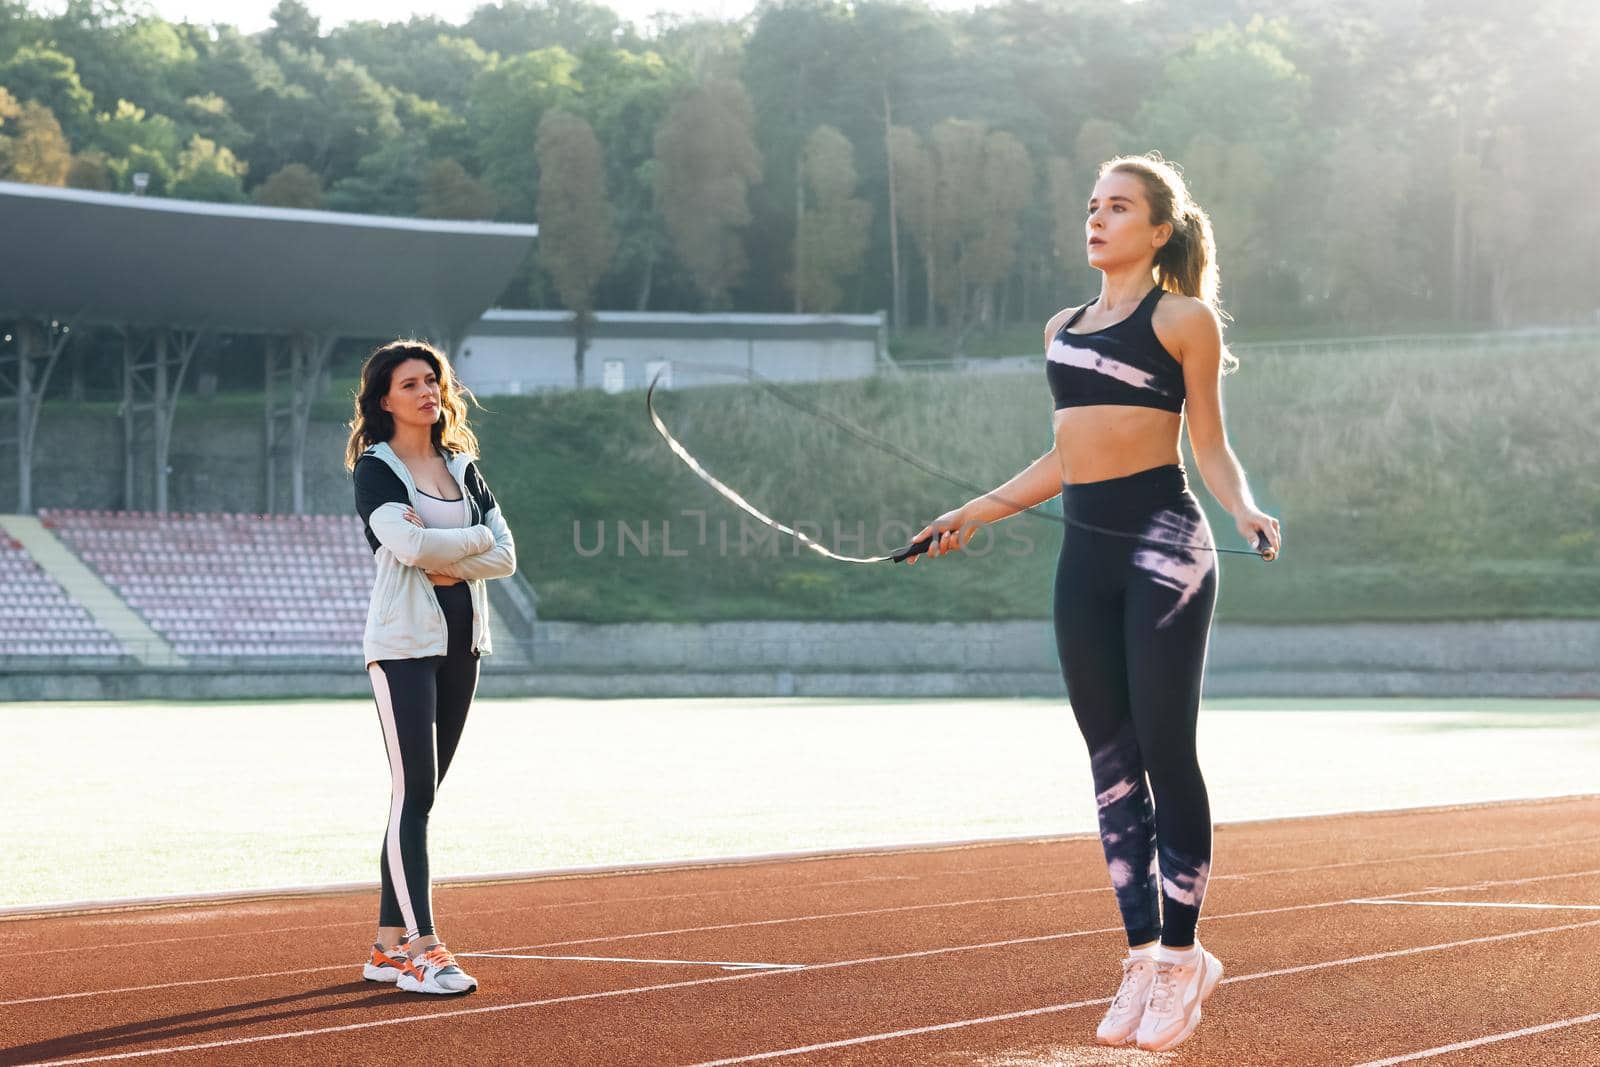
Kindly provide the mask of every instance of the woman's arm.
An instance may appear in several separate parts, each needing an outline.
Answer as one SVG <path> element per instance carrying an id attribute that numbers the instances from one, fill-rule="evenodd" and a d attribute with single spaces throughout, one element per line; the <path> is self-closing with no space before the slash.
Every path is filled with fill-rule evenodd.
<path id="1" fill-rule="evenodd" d="M 493 542 L 486 550 L 430 569 L 434 572 L 462 579 L 490 579 L 507 577 L 516 572 L 516 555 L 514 539 L 497 506 L 486 515 L 484 525 L 493 534 Z"/>
<path id="2" fill-rule="evenodd" d="M 484 524 L 493 535 L 493 543 L 485 550 L 434 569 L 437 573 L 463 579 L 490 579 L 507 577 L 514 573 L 517 565 L 514 539 L 506 523 L 496 500 L 474 462 L 467 467 L 464 480 L 468 491 L 477 502 Z"/>
<path id="3" fill-rule="evenodd" d="M 1278 521 L 1260 510 L 1254 501 L 1245 473 L 1226 436 L 1221 399 L 1222 338 L 1220 324 L 1211 308 L 1193 299 L 1175 302 L 1174 332 L 1183 371 L 1187 398 L 1186 420 L 1191 447 L 1199 473 L 1210 492 L 1234 519 L 1240 533 L 1252 547 L 1257 544 L 1258 534 L 1265 534 L 1275 554 L 1281 547 Z"/>
<path id="4" fill-rule="evenodd" d="M 426 529 L 407 521 L 406 514 L 410 507 L 404 486 L 397 475 L 381 460 L 369 457 L 358 462 L 354 475 L 357 510 L 378 540 L 401 564 L 433 571 L 466 557 L 485 551 L 495 544 L 494 535 L 486 526 L 481 525 L 460 529 Z"/>
<path id="5" fill-rule="evenodd" d="M 1043 503 L 1061 493 L 1061 480 L 1059 459 L 1054 446 L 1021 472 L 1000 486 L 935 519 L 915 535 L 913 543 L 938 533 L 927 554 L 933 556 L 964 547 L 979 525 L 995 522 Z M 1043 343 L 1047 351 L 1059 329 L 1078 309 L 1070 308 L 1059 312 L 1049 320 L 1044 330 Z M 911 556 L 905 562 L 914 563 L 917 557 Z"/>
<path id="6" fill-rule="evenodd" d="M 968 501 L 958 509 L 968 523 L 992 523 L 1029 509 L 1045 502 L 1060 494 L 1062 486 L 1060 468 L 1056 451 L 1053 447 L 1023 470 L 994 490 Z"/>

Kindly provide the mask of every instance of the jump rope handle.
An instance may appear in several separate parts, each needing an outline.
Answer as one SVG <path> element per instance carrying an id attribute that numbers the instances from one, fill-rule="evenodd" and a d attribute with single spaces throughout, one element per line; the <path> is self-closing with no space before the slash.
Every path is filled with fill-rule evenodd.
<path id="1" fill-rule="evenodd" d="M 903 562 L 909 558 L 924 554 L 929 550 L 933 539 L 933 534 L 920 540 L 916 541 L 894 553 L 890 558 L 895 562 Z"/>
<path id="2" fill-rule="evenodd" d="M 1258 531 L 1255 548 L 1258 553 L 1265 562 L 1272 562 L 1276 557 L 1277 553 L 1272 547 L 1270 541 L 1264 532 Z"/>

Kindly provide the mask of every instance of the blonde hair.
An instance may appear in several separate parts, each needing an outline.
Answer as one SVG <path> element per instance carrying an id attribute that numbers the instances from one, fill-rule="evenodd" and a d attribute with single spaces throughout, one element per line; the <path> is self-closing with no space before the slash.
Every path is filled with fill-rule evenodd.
<path id="1" fill-rule="evenodd" d="M 457 380 L 447 358 L 441 350 L 426 342 L 413 339 L 399 339 L 379 347 L 368 358 L 362 368 L 345 457 L 345 468 L 353 470 L 362 453 L 374 443 L 390 440 L 395 430 L 393 416 L 383 409 L 380 402 L 389 392 L 394 368 L 407 360 L 420 359 L 432 365 L 439 383 L 441 417 L 430 429 L 435 448 L 477 456 L 479 447 L 477 439 L 467 423 L 467 401 L 472 398 L 469 390 Z"/>
<path id="2" fill-rule="evenodd" d="M 1230 319 L 1220 304 L 1220 274 L 1216 260 L 1216 248 L 1211 221 L 1207 213 L 1191 196 L 1178 164 L 1163 158 L 1158 151 L 1142 155 L 1120 156 L 1101 164 L 1098 177 L 1114 172 L 1130 174 L 1140 179 L 1151 207 L 1152 225 L 1171 224 L 1172 236 L 1156 253 L 1154 267 L 1157 282 L 1163 289 L 1194 298 L 1207 305 L 1222 322 Z M 1225 372 L 1237 367 L 1237 359 L 1223 346 L 1222 361 Z"/>

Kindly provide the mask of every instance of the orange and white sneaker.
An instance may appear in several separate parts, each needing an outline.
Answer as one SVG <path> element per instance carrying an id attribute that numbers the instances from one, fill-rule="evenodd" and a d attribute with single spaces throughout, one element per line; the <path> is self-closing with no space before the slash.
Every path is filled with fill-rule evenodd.
<path id="1" fill-rule="evenodd" d="M 363 978 L 368 981 L 396 983 L 401 975 L 411 972 L 411 964 L 403 946 L 385 950 L 380 944 L 374 943 L 371 958 L 363 967 Z"/>
<path id="2" fill-rule="evenodd" d="M 432 994 L 455 995 L 471 993 L 478 988 L 477 980 L 464 972 L 451 952 L 441 943 L 409 961 L 410 969 L 398 977 L 397 988 L 406 991 Z"/>

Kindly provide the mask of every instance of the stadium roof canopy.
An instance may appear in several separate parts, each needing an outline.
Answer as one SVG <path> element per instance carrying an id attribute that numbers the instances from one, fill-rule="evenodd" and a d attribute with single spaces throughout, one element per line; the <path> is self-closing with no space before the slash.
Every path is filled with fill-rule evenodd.
<path id="1" fill-rule="evenodd" d="M 202 340 L 225 334 L 265 334 L 266 510 L 275 510 L 276 457 L 287 446 L 294 511 L 303 511 L 306 429 L 321 369 L 339 340 L 423 336 L 450 351 L 501 292 L 531 249 L 539 229 L 532 225 L 394 218 L 341 213 L 192 202 L 0 182 L 0 320 L 11 324 L 0 345 L 0 406 L 16 411 L 2 444 L 15 441 L 18 458 L 18 511 L 30 512 L 34 436 L 45 387 L 63 349 L 88 326 L 113 327 L 123 333 L 124 508 L 138 507 L 134 454 L 148 438 L 155 510 L 166 512 L 170 434 L 185 371 Z"/>
<path id="2" fill-rule="evenodd" d="M 74 323 L 262 334 L 376 337 L 415 333 L 455 340 L 497 298 L 532 246 L 538 228 L 532 225 L 394 218 L 342 213 L 192 202 L 0 182 L 0 317 L 54 318 Z"/>

